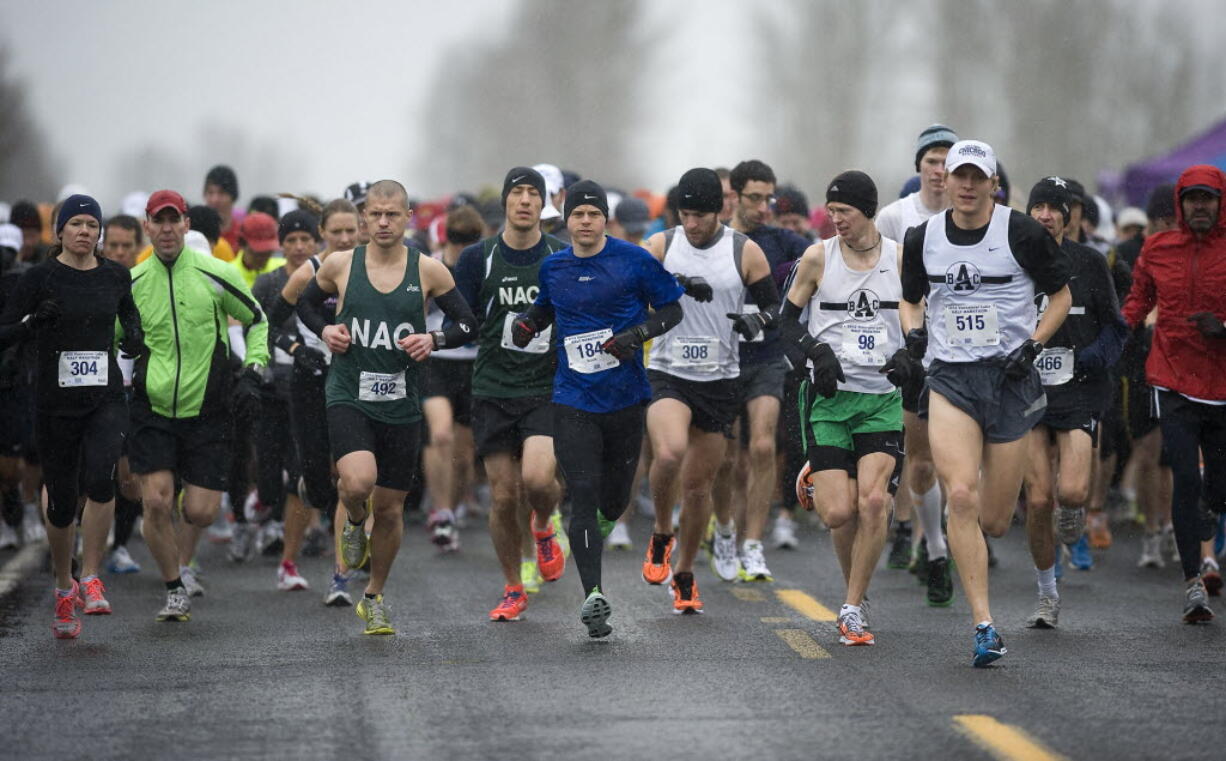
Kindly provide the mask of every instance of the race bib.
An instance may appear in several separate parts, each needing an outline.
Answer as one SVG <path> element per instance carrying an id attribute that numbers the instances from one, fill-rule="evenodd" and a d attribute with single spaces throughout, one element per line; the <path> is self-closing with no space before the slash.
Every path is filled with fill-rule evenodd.
<path id="1" fill-rule="evenodd" d="M 1074 374 L 1074 357 L 1072 349 L 1064 347 L 1046 348 L 1035 360 L 1034 364 L 1039 372 L 1044 386 L 1055 386 L 1064 384 L 1071 380 Z"/>
<path id="2" fill-rule="evenodd" d="M 62 388 L 75 387 L 108 386 L 109 372 L 108 351 L 68 351 L 59 353 L 58 372 L 58 385 Z"/>
<path id="3" fill-rule="evenodd" d="M 697 336 L 684 336 L 680 337 L 671 337 L 671 362 L 674 367 L 679 368 L 714 371 L 718 366 L 720 347 L 718 338 Z"/>
<path id="4" fill-rule="evenodd" d="M 505 318 L 500 347 L 513 351 L 537 354 L 543 354 L 549 352 L 552 335 L 552 325 L 548 326 L 545 330 L 537 334 L 525 347 L 521 348 L 514 344 L 512 338 L 512 327 L 517 315 L 509 312 Z"/>
<path id="5" fill-rule="evenodd" d="M 738 340 L 743 343 L 745 342 L 758 343 L 765 341 L 765 330 L 759 332 L 757 336 L 750 341 L 748 341 L 738 333 Z M 742 313 L 749 314 L 758 313 L 760 310 L 756 304 L 744 304 L 743 306 Z"/>
<path id="6" fill-rule="evenodd" d="M 843 324 L 844 334 L 842 346 L 842 357 L 853 364 L 860 366 L 870 366 L 879 367 L 885 364 L 884 346 L 887 340 L 886 326 L 879 324 L 868 324 L 848 322 Z"/>
<path id="7" fill-rule="evenodd" d="M 950 346 L 968 346 L 977 347 L 998 345 L 1000 341 L 996 305 L 990 304 L 951 304 L 945 308 L 945 324 Z"/>
<path id="8" fill-rule="evenodd" d="M 406 398 L 405 375 L 403 370 L 397 373 L 380 373 L 361 371 L 359 381 L 359 400 L 369 402 L 384 402 L 402 400 Z"/>
<path id="9" fill-rule="evenodd" d="M 613 334 L 610 328 L 569 336 L 564 339 L 564 347 L 570 368 L 580 373 L 591 374 L 616 367 L 620 364 L 619 360 L 603 351 L 602 346 Z"/>

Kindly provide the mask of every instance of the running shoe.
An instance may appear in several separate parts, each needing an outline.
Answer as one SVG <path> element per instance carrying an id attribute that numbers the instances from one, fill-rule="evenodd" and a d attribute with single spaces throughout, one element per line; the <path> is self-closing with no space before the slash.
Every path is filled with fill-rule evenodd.
<path id="1" fill-rule="evenodd" d="M 454 515 L 450 509 L 439 509 L 432 511 L 429 515 L 427 523 L 431 531 L 431 542 L 437 546 L 441 552 L 457 552 L 460 546 L 459 531 L 455 524 Z"/>
<path id="2" fill-rule="evenodd" d="M 986 667 L 1008 653 L 1003 643 L 1003 641 L 992 624 L 981 624 L 976 627 L 972 666 L 977 667 Z"/>
<path id="3" fill-rule="evenodd" d="M 807 461 L 798 473 L 795 484 L 795 489 L 797 501 L 800 506 L 807 511 L 815 511 L 814 494 L 814 489 L 809 480 L 811 469 Z"/>
<path id="4" fill-rule="evenodd" d="M 362 524 L 354 525 L 346 516 L 341 536 L 338 552 L 342 557 L 346 566 L 351 569 L 356 569 L 364 566 L 369 558 L 369 539 Z"/>
<path id="5" fill-rule="evenodd" d="M 40 516 L 36 512 L 32 518 L 28 509 L 23 524 L 23 543 L 28 544 L 40 542 L 46 540 L 46 532 Z"/>
<path id="6" fill-rule="evenodd" d="M 244 562 L 253 558 L 255 551 L 255 544 L 257 528 L 249 523 L 236 523 L 233 528 L 232 536 L 228 552 L 229 559 L 234 562 Z"/>
<path id="7" fill-rule="evenodd" d="M 199 581 L 195 570 L 189 566 L 180 566 L 180 577 L 184 587 L 190 597 L 202 597 L 205 593 L 205 589 Z"/>
<path id="8" fill-rule="evenodd" d="M 941 557 L 929 561 L 927 579 L 927 604 L 932 607 L 946 607 L 952 604 L 953 594 L 952 573 L 948 557 Z"/>
<path id="9" fill-rule="evenodd" d="M 77 608 L 82 607 L 79 584 L 75 580 L 69 594 L 65 595 L 58 590 L 54 591 L 55 597 L 54 613 L 55 619 L 52 626 L 53 636 L 59 639 L 76 639 L 80 634 L 82 626 L 81 620 L 77 614 Z"/>
<path id="10" fill-rule="evenodd" d="M 1110 548 L 1113 542 L 1113 538 L 1106 511 L 1098 510 L 1088 513 L 1088 523 L 1090 544 L 1093 549 L 1105 550 Z"/>
<path id="11" fill-rule="evenodd" d="M 1079 570 L 1086 571 L 1093 569 L 1093 558 L 1090 552 L 1088 538 L 1083 535 L 1072 544 L 1066 545 L 1069 550 L 1069 561 L 1071 565 Z"/>
<path id="12" fill-rule="evenodd" d="M 775 549 L 795 549 L 799 546 L 796 532 L 797 523 L 784 513 L 780 513 L 776 519 L 772 531 L 772 544 Z"/>
<path id="13" fill-rule="evenodd" d="M 613 528 L 605 542 L 605 546 L 610 549 L 627 551 L 633 549 L 633 544 L 627 527 L 625 523 L 618 522 Z"/>
<path id="14" fill-rule="evenodd" d="M 383 599 L 383 595 L 381 594 L 373 598 L 364 596 L 358 603 L 355 609 L 356 614 L 365 622 L 364 634 L 371 635 L 395 635 L 395 630 L 389 620 L 387 607 Z"/>
<path id="15" fill-rule="evenodd" d="M 847 646 L 871 646 L 875 644 L 875 636 L 865 628 L 861 614 L 853 608 L 843 607 L 837 619 L 837 626 L 840 636 L 839 643 Z"/>
<path id="16" fill-rule="evenodd" d="M 279 556 L 284 548 L 284 532 L 283 523 L 275 520 L 269 520 L 260 526 L 256 541 L 257 553 L 263 556 Z"/>
<path id="17" fill-rule="evenodd" d="M 271 517 L 272 513 L 272 506 L 263 504 L 259 499 L 256 491 L 252 491 L 248 495 L 244 503 L 243 512 L 244 516 L 248 522 L 257 525 L 261 525 Z"/>
<path id="18" fill-rule="evenodd" d="M 762 542 L 758 540 L 745 540 L 741 546 L 739 579 L 744 582 L 773 582 L 774 580 L 765 562 Z"/>
<path id="19" fill-rule="evenodd" d="M 1213 558 L 1206 558 L 1202 561 L 1201 572 L 1201 578 L 1209 596 L 1221 596 L 1221 592 L 1223 587 L 1223 581 L 1219 566 Z"/>
<path id="20" fill-rule="evenodd" d="M 1026 626 L 1030 628 L 1045 629 L 1053 629 L 1057 627 L 1060 607 L 1060 599 L 1040 595 L 1035 611 L 1026 621 Z"/>
<path id="21" fill-rule="evenodd" d="M 141 570 L 141 566 L 132 558 L 126 547 L 121 546 L 115 548 L 111 553 L 107 565 L 107 572 L 114 574 L 128 574 L 137 573 Z"/>
<path id="22" fill-rule="evenodd" d="M 536 550 L 536 562 L 542 578 L 547 582 L 553 582 L 560 578 L 565 570 L 566 560 L 553 528 L 550 527 L 543 531 L 533 530 Z"/>
<path id="23" fill-rule="evenodd" d="M 887 567 L 893 569 L 908 569 L 912 559 L 912 526 L 908 523 L 898 522 L 895 527 L 895 531 L 887 561 Z"/>
<path id="24" fill-rule="evenodd" d="M 697 614 L 703 612 L 703 604 L 700 598 L 698 587 L 691 572 L 679 572 L 673 576 L 671 586 L 673 597 L 673 614 Z"/>
<path id="25" fill-rule="evenodd" d="M 303 556 L 308 557 L 321 557 L 325 555 L 327 551 L 330 537 L 328 532 L 319 526 L 315 526 L 308 529 L 304 538 L 301 551 Z"/>
<path id="26" fill-rule="evenodd" d="M 184 587 L 178 587 L 168 591 L 165 605 L 156 615 L 156 620 L 160 622 L 185 622 L 190 621 L 191 615 L 190 610 L 191 606 L 189 595 Z"/>
<path id="27" fill-rule="evenodd" d="M 294 561 L 282 561 L 277 572 L 277 588 L 281 591 L 296 591 L 309 589 L 309 583 L 299 572 Z"/>
<path id="28" fill-rule="evenodd" d="M 672 579 L 671 555 L 676 543 L 674 535 L 653 533 L 642 568 L 642 577 L 647 584 L 654 585 L 660 585 L 668 583 Z"/>
<path id="29" fill-rule="evenodd" d="M 353 604 L 351 596 L 348 589 L 351 576 L 351 573 L 342 573 L 336 570 L 333 575 L 327 592 L 324 598 L 324 604 L 328 606 L 338 607 L 343 606 L 350 606 Z"/>
<path id="30" fill-rule="evenodd" d="M 1084 507 L 1078 508 L 1069 508 L 1057 505 L 1055 518 L 1057 537 L 1062 544 L 1071 545 L 1078 542 L 1085 532 L 1086 524 L 1086 511 Z"/>
<path id="31" fill-rule="evenodd" d="M 525 560 L 521 561 L 520 575 L 521 583 L 527 593 L 532 594 L 539 593 L 542 584 L 544 580 L 539 570 L 538 563 L 534 560 Z"/>
<path id="32" fill-rule="evenodd" d="M 611 615 L 611 606 L 607 599 L 600 591 L 599 587 L 595 587 L 587 597 L 581 607 L 580 620 L 587 627 L 589 638 L 602 638 L 608 636 L 613 629 L 607 622 Z"/>
<path id="33" fill-rule="evenodd" d="M 860 616 L 863 628 L 867 630 L 871 629 L 870 620 L 870 602 L 866 593 L 862 598 L 860 606 Z"/>
<path id="34" fill-rule="evenodd" d="M 734 534 L 723 534 L 716 530 L 712 541 L 711 560 L 712 570 L 719 579 L 730 582 L 738 579 L 741 569 Z"/>
<path id="35" fill-rule="evenodd" d="M 1166 564 L 1163 558 L 1161 550 L 1161 544 L 1162 538 L 1159 533 L 1147 533 L 1142 537 L 1141 548 L 1142 546 L 1141 556 L 1137 565 L 1140 568 L 1155 568 L 1160 569 L 1164 568 Z"/>
<path id="36" fill-rule="evenodd" d="M 1182 621 L 1187 624 L 1208 623 L 1213 619 L 1214 614 L 1208 603 L 1207 592 L 1203 581 L 1198 578 L 1188 583 L 1185 592 L 1185 603 Z"/>
<path id="37" fill-rule="evenodd" d="M 488 613 L 491 621 L 511 622 L 520 620 L 522 614 L 528 605 L 528 597 L 522 587 L 505 586 L 501 603 Z"/>
<path id="38" fill-rule="evenodd" d="M 224 509 L 219 512 L 218 518 L 208 527 L 206 534 L 209 542 L 215 544 L 223 544 L 231 542 L 233 538 L 235 524 L 233 523 L 231 513 Z"/>
<path id="39" fill-rule="evenodd" d="M 84 601 L 84 611 L 86 615 L 109 615 L 113 612 L 111 605 L 105 596 L 105 586 L 99 577 L 95 576 L 82 581 L 79 588 L 79 593 Z"/>
<path id="40" fill-rule="evenodd" d="M 19 545 L 19 538 L 14 528 L 5 523 L 0 523 L 0 550 L 11 549 L 16 549 Z"/>
<path id="41" fill-rule="evenodd" d="M 571 554 L 571 549 L 568 537 L 563 525 L 562 515 L 560 510 L 555 509 L 550 517 L 550 523 L 562 549 L 564 557 L 569 558 Z"/>
<path id="42" fill-rule="evenodd" d="M 1175 538 L 1173 525 L 1168 524 L 1162 530 L 1160 537 L 1160 547 L 1161 557 L 1167 562 L 1177 562 L 1179 557 L 1177 544 Z"/>

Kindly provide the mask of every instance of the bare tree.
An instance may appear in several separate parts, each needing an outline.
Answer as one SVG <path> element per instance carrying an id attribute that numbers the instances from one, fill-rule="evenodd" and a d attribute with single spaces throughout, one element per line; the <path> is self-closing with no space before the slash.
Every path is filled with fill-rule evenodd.
<path id="1" fill-rule="evenodd" d="M 0 198 L 11 201 L 21 198 L 53 200 L 57 190 L 55 179 L 56 169 L 48 153 L 45 140 L 29 112 L 24 85 L 12 76 L 8 50 L 0 47 L 0 114 L 4 114 L 0 121 Z"/>
<path id="2" fill-rule="evenodd" d="M 481 46 L 469 41 L 454 49 L 413 119 L 426 122 L 415 165 L 408 175 L 430 190 L 454 190 L 499 182 L 506 169 L 517 164 L 554 163 L 610 184 L 633 183 L 639 168 L 628 162 L 627 137 L 630 131 L 642 128 L 642 114 L 633 84 L 645 75 L 644 49 L 651 45 L 635 28 L 641 10 L 639 1 L 576 4 L 560 0 L 524 0 L 499 40 Z"/>

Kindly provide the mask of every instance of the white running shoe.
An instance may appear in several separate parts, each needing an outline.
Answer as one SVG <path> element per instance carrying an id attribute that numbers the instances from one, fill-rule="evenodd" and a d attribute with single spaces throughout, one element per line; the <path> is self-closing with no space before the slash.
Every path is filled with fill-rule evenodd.
<path id="1" fill-rule="evenodd" d="M 257 528 L 249 523 L 235 523 L 233 528 L 228 555 L 230 560 L 234 562 L 244 562 L 251 559 L 254 554 Z"/>
<path id="2" fill-rule="evenodd" d="M 19 544 L 19 539 L 15 530 L 6 523 L 0 523 L 0 550 L 17 548 Z"/>
<path id="3" fill-rule="evenodd" d="M 200 583 L 194 570 L 188 566 L 180 566 L 180 577 L 185 588 L 190 597 L 202 597 L 205 593 L 204 587 Z"/>
<path id="4" fill-rule="evenodd" d="M 711 561 L 712 569 L 716 576 L 725 581 L 735 581 L 739 576 L 741 569 L 740 560 L 737 555 L 735 534 L 724 535 L 717 530 L 713 533 Z"/>
<path id="5" fill-rule="evenodd" d="M 178 587 L 167 592 L 167 598 L 165 606 L 156 614 L 156 620 L 160 622 L 188 622 L 191 617 L 191 609 L 190 598 L 184 588 Z"/>
<path id="6" fill-rule="evenodd" d="M 781 513 L 777 517 L 772 532 L 772 544 L 775 549 L 796 549 L 798 546 L 798 540 L 796 534 L 797 523 L 785 514 Z"/>
<path id="7" fill-rule="evenodd" d="M 283 561 L 278 568 L 277 575 L 277 588 L 281 591 L 296 591 L 309 589 L 309 584 L 305 578 L 301 576 L 295 564 L 291 561 Z"/>
<path id="8" fill-rule="evenodd" d="M 141 566 L 132 558 L 126 547 L 121 546 L 116 548 L 111 554 L 107 566 L 108 573 L 117 574 L 126 574 L 137 573 L 141 570 Z"/>
<path id="9" fill-rule="evenodd" d="M 26 503 L 25 508 L 23 527 L 23 540 L 25 544 L 40 542 L 46 540 L 46 534 L 40 511 L 37 505 L 33 503 Z"/>
<path id="10" fill-rule="evenodd" d="M 1144 535 L 1141 544 L 1142 548 L 1141 555 L 1137 565 L 1140 568 L 1156 568 L 1160 569 L 1165 567 L 1165 563 L 1160 548 L 1162 538 L 1158 533 Z"/>
<path id="11" fill-rule="evenodd" d="M 765 581 L 773 581 L 773 577 L 765 563 L 762 541 L 755 540 L 747 540 L 742 543 L 740 557 L 741 568 L 740 573 L 740 580 L 748 582 Z"/>
<path id="12" fill-rule="evenodd" d="M 284 537 L 284 530 L 283 525 L 280 521 L 270 520 L 259 527 L 256 542 L 256 555 L 263 555 L 275 553 L 279 554 L 283 547 Z"/>
<path id="13" fill-rule="evenodd" d="M 1174 530 L 1172 525 L 1168 525 L 1161 530 L 1160 537 L 1160 543 L 1159 547 L 1162 558 L 1169 562 L 1177 562 L 1179 558 L 1178 547 L 1175 539 Z"/>
<path id="14" fill-rule="evenodd" d="M 625 523 L 617 522 L 608 536 L 605 541 L 607 547 L 611 549 L 622 550 L 631 550 L 634 546 Z"/>
<path id="15" fill-rule="evenodd" d="M 219 513 L 218 517 L 207 529 L 206 533 L 209 543 L 222 544 L 228 543 L 232 540 L 234 533 L 234 524 L 232 521 L 232 514 L 224 510 Z"/>

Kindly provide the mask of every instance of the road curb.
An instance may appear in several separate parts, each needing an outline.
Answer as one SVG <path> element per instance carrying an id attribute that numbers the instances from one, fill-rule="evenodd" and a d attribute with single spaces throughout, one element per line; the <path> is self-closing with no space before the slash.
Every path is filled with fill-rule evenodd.
<path id="1" fill-rule="evenodd" d="M 45 541 L 27 544 L 11 559 L 0 569 L 0 601 L 16 589 L 24 579 L 34 571 L 41 567 L 48 546 Z"/>

